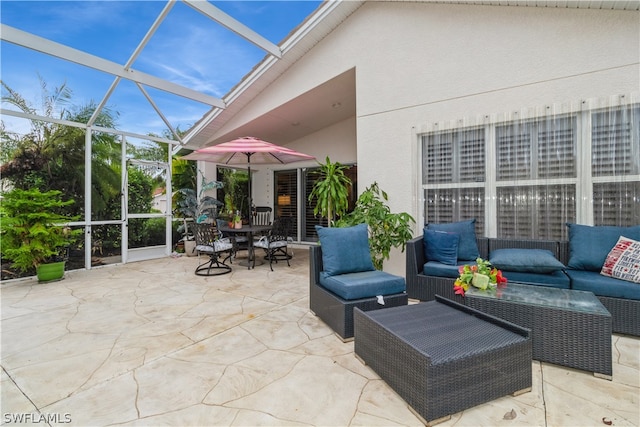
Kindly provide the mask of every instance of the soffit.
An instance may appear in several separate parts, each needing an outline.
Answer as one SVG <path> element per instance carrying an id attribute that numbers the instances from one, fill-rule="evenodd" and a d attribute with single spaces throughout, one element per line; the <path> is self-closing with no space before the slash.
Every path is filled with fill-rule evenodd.
<path id="1" fill-rule="evenodd" d="M 355 70 L 352 69 L 279 106 L 265 114 L 225 134 L 220 134 L 215 138 L 214 143 L 224 142 L 242 136 L 253 136 L 258 135 L 262 139 L 281 145 L 285 145 L 295 140 L 355 116 L 356 111 L 355 76 Z"/>
<path id="2" fill-rule="evenodd" d="M 530 7 L 563 8 L 592 9 L 611 10 L 622 10 L 635 11 L 640 10 L 640 1 L 636 0 L 474 0 L 386 0 L 384 1 L 407 2 L 414 2 L 452 4 L 484 5 L 491 6 L 507 6 Z"/>

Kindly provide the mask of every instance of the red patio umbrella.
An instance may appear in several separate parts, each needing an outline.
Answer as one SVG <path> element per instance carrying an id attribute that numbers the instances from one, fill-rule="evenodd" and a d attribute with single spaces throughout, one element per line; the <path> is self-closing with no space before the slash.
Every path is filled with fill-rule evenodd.
<path id="1" fill-rule="evenodd" d="M 247 165 L 249 176 L 249 206 L 251 210 L 252 187 L 251 164 L 286 164 L 300 161 L 316 159 L 315 157 L 284 147 L 273 144 L 254 137 L 242 137 L 230 141 L 213 146 L 202 148 L 182 157 L 182 159 L 191 160 L 199 160 L 228 165 L 230 164 Z M 249 225 L 251 225 L 251 215 L 249 215 Z"/>

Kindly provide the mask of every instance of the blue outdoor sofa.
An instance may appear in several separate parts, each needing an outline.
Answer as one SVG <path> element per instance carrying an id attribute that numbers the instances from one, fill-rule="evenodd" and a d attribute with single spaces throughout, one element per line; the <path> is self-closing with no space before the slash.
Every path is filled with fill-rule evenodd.
<path id="1" fill-rule="evenodd" d="M 442 244 L 434 249 L 430 238 L 433 234 L 427 225 L 423 234 L 406 243 L 406 285 L 409 298 L 425 301 L 433 300 L 437 294 L 460 302 L 462 297 L 454 294 L 453 283 L 459 274 L 459 265 L 470 264 L 478 257 L 489 260 L 502 271 L 509 281 L 535 286 L 547 286 L 593 292 L 612 315 L 613 332 L 640 336 L 640 283 L 605 276 L 599 273 L 607 257 L 621 235 L 640 242 L 640 225 L 631 227 L 588 226 L 569 223 L 569 241 L 488 238 L 475 236 L 475 219 L 446 225 L 442 224 L 448 234 L 457 234 L 468 243 L 474 241 L 476 250 L 464 254 L 453 263 L 453 256 L 442 258 L 440 250 L 451 253 L 451 245 Z"/>

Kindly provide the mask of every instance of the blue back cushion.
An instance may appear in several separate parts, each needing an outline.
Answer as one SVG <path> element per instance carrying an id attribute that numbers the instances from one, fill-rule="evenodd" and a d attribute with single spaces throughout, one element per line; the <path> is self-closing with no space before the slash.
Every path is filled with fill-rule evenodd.
<path id="1" fill-rule="evenodd" d="M 476 238 L 475 227 L 476 219 L 474 219 L 453 223 L 433 224 L 429 224 L 426 226 L 424 231 L 430 230 L 441 231 L 459 234 L 458 252 L 457 257 L 458 261 L 475 261 L 479 256 Z"/>
<path id="2" fill-rule="evenodd" d="M 504 271 L 539 273 L 551 273 L 566 268 L 560 261 L 556 259 L 552 252 L 548 250 L 538 249 L 526 249 L 510 248 L 508 249 L 499 249 L 495 250 L 490 253 L 489 260 L 493 266 Z"/>
<path id="3" fill-rule="evenodd" d="M 569 261 L 567 265 L 570 269 L 595 271 L 600 272 L 609 253 L 616 244 L 620 236 L 624 236 L 636 240 L 640 240 L 640 225 L 628 227 L 606 226 L 589 226 L 570 223 L 566 223 L 569 230 Z"/>
<path id="4" fill-rule="evenodd" d="M 563 289 L 571 289 L 571 283 L 570 279 L 563 270 L 558 270 L 551 273 L 542 274 L 526 272 L 503 271 L 503 276 L 508 279 L 507 288 L 510 283 L 518 283 L 536 286 L 545 286 Z"/>
<path id="5" fill-rule="evenodd" d="M 367 224 L 360 224 L 355 226 L 338 228 L 336 227 L 328 228 L 316 225 L 315 227 L 319 238 L 322 249 L 323 270 L 326 275 L 331 276 L 342 274 L 375 270 L 371 257 L 368 238 L 368 229 Z"/>
<path id="6" fill-rule="evenodd" d="M 437 261 L 449 265 L 456 265 L 457 261 L 459 240 L 459 234 L 426 229 L 423 235 L 423 242 L 425 254 L 428 261 Z"/>

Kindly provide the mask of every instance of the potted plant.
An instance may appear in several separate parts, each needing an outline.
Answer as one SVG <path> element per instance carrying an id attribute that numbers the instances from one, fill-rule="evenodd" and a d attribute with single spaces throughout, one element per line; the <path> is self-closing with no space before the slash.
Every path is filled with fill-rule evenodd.
<path id="1" fill-rule="evenodd" d="M 320 178 L 316 181 L 308 198 L 309 202 L 316 200 L 316 204 L 314 208 L 314 216 L 319 214 L 328 219 L 328 225 L 330 228 L 335 216 L 340 216 L 344 214 L 348 207 L 348 199 L 349 189 L 351 182 L 350 178 L 344 174 L 344 170 L 348 167 L 337 162 L 332 163 L 327 155 L 325 164 L 319 163 L 320 168 L 312 173 Z"/>
<path id="2" fill-rule="evenodd" d="M 1 207 L 2 219 L 0 226 L 0 246 L 2 250 L 2 257 L 12 261 L 14 267 L 24 272 L 34 269 L 40 282 L 47 282 L 63 278 L 64 272 L 64 249 L 68 247 L 76 235 L 81 234 L 82 230 L 71 231 L 65 224 L 78 218 L 68 216 L 61 213 L 61 208 L 73 204 L 73 200 L 62 201 L 61 192 L 57 190 L 42 192 L 37 189 L 24 190 L 20 189 L 15 189 L 3 195 Z"/>
<path id="3" fill-rule="evenodd" d="M 386 203 L 388 199 L 387 193 L 381 190 L 376 181 L 358 197 L 354 210 L 336 222 L 336 226 L 341 227 L 351 226 L 363 223 L 368 224 L 369 240 L 373 263 L 376 269 L 382 270 L 384 260 L 389 258 L 392 247 L 400 247 L 404 252 L 405 243 L 412 238 L 411 229 L 411 223 L 415 223 L 414 218 L 407 213 L 392 213 Z"/>
<path id="4" fill-rule="evenodd" d="M 183 235 L 184 250 L 187 256 L 195 256 L 195 237 L 189 232 L 188 221 L 190 219 L 198 224 L 208 219 L 215 219 L 217 216 L 217 211 L 218 207 L 223 205 L 220 201 L 213 197 L 209 196 L 201 196 L 206 190 L 222 188 L 222 184 L 218 181 L 205 182 L 202 185 L 199 198 L 194 190 L 190 188 L 182 188 L 177 191 L 178 195 L 176 202 L 176 211 L 183 216 L 183 225 L 181 231 Z"/>
<path id="5" fill-rule="evenodd" d="M 242 219 L 240 213 L 240 211 L 236 211 L 236 212 L 233 216 L 233 228 L 240 229 L 242 228 Z"/>
<path id="6" fill-rule="evenodd" d="M 225 208 L 224 219 L 226 219 L 230 228 L 234 228 L 234 206 L 233 197 L 230 193 L 226 193 L 224 197 L 225 202 L 224 203 Z"/>

